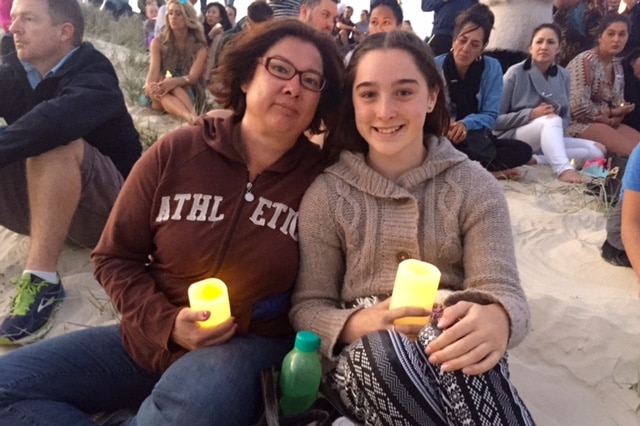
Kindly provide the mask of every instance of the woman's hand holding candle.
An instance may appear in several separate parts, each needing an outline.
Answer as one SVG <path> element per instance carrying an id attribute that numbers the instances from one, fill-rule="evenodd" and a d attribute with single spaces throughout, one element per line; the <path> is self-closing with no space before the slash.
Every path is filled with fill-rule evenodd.
<path id="1" fill-rule="evenodd" d="M 188 296 L 191 309 L 198 311 L 208 311 L 210 315 L 206 320 L 200 322 L 201 327 L 208 328 L 220 324 L 230 317 L 230 306 L 227 287 L 223 281 L 215 278 L 209 278 L 191 284 L 188 289 Z"/>
<path id="2" fill-rule="evenodd" d="M 235 334 L 237 327 L 235 320 L 231 317 L 229 299 L 226 284 L 220 280 L 215 278 L 209 278 L 191 284 L 188 289 L 189 302 L 191 307 L 183 309 L 179 312 L 175 319 L 171 337 L 174 342 L 187 349 L 191 350 L 223 343 Z"/>
<path id="3" fill-rule="evenodd" d="M 237 327 L 234 317 L 231 317 L 222 323 L 216 326 L 208 328 L 203 328 L 200 324 L 200 322 L 208 319 L 210 315 L 203 311 L 196 311 L 189 308 L 183 308 L 176 317 L 171 335 L 171 340 L 182 347 L 190 351 L 223 343 L 230 339 L 236 333 Z"/>
<path id="4" fill-rule="evenodd" d="M 431 364 L 441 364 L 443 371 L 451 371 L 462 370 L 464 374 L 477 375 L 486 372 L 495 366 L 506 351 L 510 332 L 510 320 L 505 310 L 501 305 L 496 303 L 485 305 L 464 301 L 460 301 L 455 304 L 444 309 L 443 315 L 436 326 L 445 331 L 425 347 Z"/>

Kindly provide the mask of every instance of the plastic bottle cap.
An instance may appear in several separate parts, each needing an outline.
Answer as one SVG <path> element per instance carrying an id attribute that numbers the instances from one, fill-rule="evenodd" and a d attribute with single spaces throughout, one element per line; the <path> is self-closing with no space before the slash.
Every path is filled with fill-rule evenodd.
<path id="1" fill-rule="evenodd" d="M 296 335 L 295 344 L 295 348 L 303 352 L 315 352 L 318 348 L 320 346 L 321 340 L 318 335 L 310 331 L 299 331 Z"/>

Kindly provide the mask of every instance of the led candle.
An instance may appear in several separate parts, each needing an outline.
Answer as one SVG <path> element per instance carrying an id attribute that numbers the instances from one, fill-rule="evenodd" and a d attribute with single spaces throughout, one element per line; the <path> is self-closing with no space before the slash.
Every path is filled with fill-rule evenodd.
<path id="1" fill-rule="evenodd" d="M 390 305 L 390 309 L 407 306 L 421 307 L 428 310 L 432 310 L 438 288 L 441 274 L 438 268 L 432 264 L 414 259 L 408 259 L 399 263 Z M 429 319 L 428 315 L 427 317 L 404 317 L 395 321 L 395 325 L 407 324 L 426 325 Z"/>
<path id="2" fill-rule="evenodd" d="M 216 326 L 228 319 L 231 315 L 227 288 L 225 284 L 222 280 L 214 278 L 210 278 L 196 282 L 190 285 L 188 289 L 188 295 L 190 303 L 190 309 L 198 311 L 210 311 L 210 317 L 205 321 L 201 321 L 200 325 L 205 328 Z"/>

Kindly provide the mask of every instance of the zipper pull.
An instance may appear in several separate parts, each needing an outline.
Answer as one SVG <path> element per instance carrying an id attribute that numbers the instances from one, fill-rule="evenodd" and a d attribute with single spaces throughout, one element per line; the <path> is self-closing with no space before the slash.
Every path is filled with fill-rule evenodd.
<path id="1" fill-rule="evenodd" d="M 244 196 L 244 199 L 248 202 L 252 202 L 255 198 L 255 197 L 251 192 L 252 186 L 254 185 L 250 182 L 247 182 L 246 187 L 246 192 Z"/>

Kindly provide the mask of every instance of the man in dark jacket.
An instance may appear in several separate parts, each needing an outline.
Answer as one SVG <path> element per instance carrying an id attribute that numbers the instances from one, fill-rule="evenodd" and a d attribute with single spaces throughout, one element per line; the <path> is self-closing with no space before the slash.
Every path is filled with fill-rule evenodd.
<path id="1" fill-rule="evenodd" d="M 16 49 L 0 67 L 0 115 L 9 125 L 0 131 L 0 225 L 19 233 L 30 236 L 30 245 L 23 275 L 17 281 L 17 293 L 11 305 L 11 311 L 0 327 L 0 344 L 28 343 L 38 338 L 50 328 L 53 310 L 65 295 L 57 271 L 57 262 L 66 238 L 86 247 L 95 246 L 121 185 L 141 152 L 139 136 L 127 111 L 114 69 L 108 59 L 89 44 L 82 42 L 84 23 L 78 0 L 15 0 L 11 11 L 12 19 L 10 31 L 14 34 Z"/>

